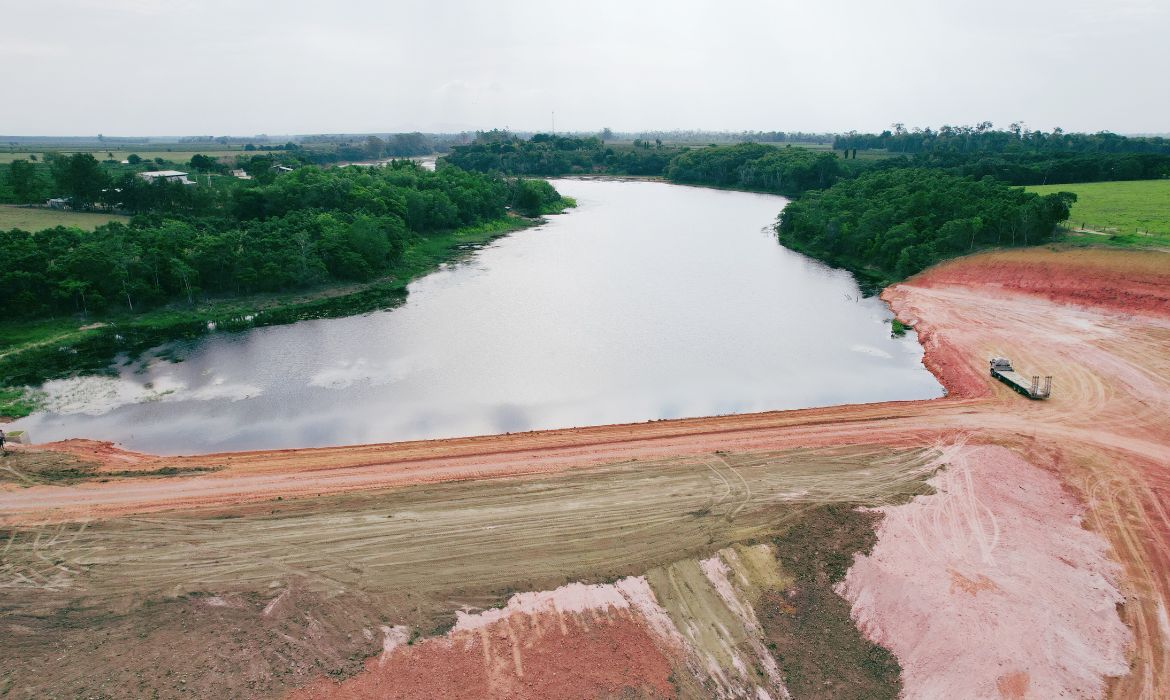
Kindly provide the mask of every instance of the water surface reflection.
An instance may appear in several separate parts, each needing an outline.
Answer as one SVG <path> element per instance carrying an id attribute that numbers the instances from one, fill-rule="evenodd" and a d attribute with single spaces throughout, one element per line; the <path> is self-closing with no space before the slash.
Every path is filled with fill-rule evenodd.
<path id="1" fill-rule="evenodd" d="M 890 339 L 885 305 L 875 299 L 862 300 L 852 278 L 779 246 L 767 229 L 785 202 L 781 197 L 642 182 L 562 180 L 555 186 L 579 200 L 579 208 L 538 228 L 521 231 L 413 284 L 407 304 L 393 311 L 210 336 L 186 348 L 182 364 L 155 363 L 143 373 L 51 384 L 54 410 L 17 422 L 39 442 L 73 436 L 111 439 L 135 449 L 164 453 L 328 445 L 438 437 L 939 396 L 943 389 L 921 364 L 922 351 L 913 337 Z"/>

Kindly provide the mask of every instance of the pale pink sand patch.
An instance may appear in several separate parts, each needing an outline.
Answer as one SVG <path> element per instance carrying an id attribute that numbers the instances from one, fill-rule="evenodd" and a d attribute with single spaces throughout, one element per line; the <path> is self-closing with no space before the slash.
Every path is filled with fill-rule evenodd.
<path id="1" fill-rule="evenodd" d="M 519 613 L 534 615 L 539 613 L 582 614 L 588 611 L 627 610 L 632 603 L 623 593 L 628 589 L 632 591 L 645 586 L 644 580 L 640 579 L 627 583 L 623 589 L 615 585 L 571 583 L 551 591 L 523 592 L 513 595 L 504 607 L 475 613 L 457 612 L 457 621 L 453 631 L 458 632 L 477 629 L 488 626 Z"/>
<path id="2" fill-rule="evenodd" d="M 707 584 L 689 581 L 703 590 L 683 586 L 689 596 L 686 607 L 692 617 L 679 618 L 677 605 L 670 611 L 664 608 L 646 577 L 625 577 L 611 584 L 571 583 L 553 590 L 514 594 L 503 607 L 474 613 L 458 612 L 456 625 L 446 638 L 449 646 L 478 633 L 486 641 L 492 629 L 526 630 L 534 627 L 535 620 L 555 620 L 563 638 L 594 628 L 603 629 L 621 620 L 641 627 L 663 657 L 682 665 L 697 681 L 705 697 L 724 699 L 778 700 L 789 697 L 779 668 L 767 649 L 749 599 L 756 583 L 771 583 L 766 575 L 758 582 L 749 579 L 750 570 L 737 551 L 727 548 L 708 560 L 679 562 L 668 568 L 681 578 L 691 567 Z M 517 677 L 523 676 L 522 656 L 530 654 L 531 640 L 515 647 L 514 669 Z M 763 552 L 748 548 L 744 556 L 753 554 L 776 567 L 774 554 L 765 544 Z M 761 669 L 766 676 L 761 678 L 756 669 Z"/>
<path id="3" fill-rule="evenodd" d="M 853 616 L 867 637 L 891 650 L 903 666 L 904 698 L 1092 698 L 1104 696 L 1107 678 L 1127 674 L 1126 650 L 1132 636 L 1115 609 L 1124 600 L 1117 587 L 1121 569 L 1110 560 L 1107 541 L 1081 526 L 1082 509 L 1053 475 L 1030 464 L 1011 450 L 996 446 L 961 446 L 945 451 L 945 468 L 929 481 L 938 493 L 916 498 L 908 504 L 880 509 L 885 515 L 877 530 L 878 541 L 870 555 L 858 557 L 838 590 L 852 603 Z"/>

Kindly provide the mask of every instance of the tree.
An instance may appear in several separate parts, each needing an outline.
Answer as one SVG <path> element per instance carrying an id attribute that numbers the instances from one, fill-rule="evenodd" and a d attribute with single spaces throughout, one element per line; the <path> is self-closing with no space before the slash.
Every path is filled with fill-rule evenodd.
<path id="1" fill-rule="evenodd" d="M 88 317 L 88 306 L 86 298 L 86 293 L 89 287 L 89 283 L 84 281 L 70 278 L 66 278 L 59 283 L 60 294 L 68 298 L 75 300 L 83 316 Z"/>
<path id="2" fill-rule="evenodd" d="M 108 179 L 99 162 L 89 153 L 77 153 L 55 160 L 52 165 L 53 178 L 58 189 L 65 195 L 71 198 L 71 204 L 76 209 L 87 209 L 100 198 L 103 189 L 108 183 Z"/>
<path id="3" fill-rule="evenodd" d="M 243 169 L 251 176 L 261 183 L 270 183 L 275 177 L 273 170 L 276 165 L 276 161 L 271 156 L 265 155 L 257 155 L 242 163 Z"/>
<path id="4" fill-rule="evenodd" d="M 36 167 L 28 161 L 22 159 L 13 161 L 10 165 L 9 181 L 17 202 L 22 203 L 31 203 L 39 200 L 43 193 L 43 185 L 37 176 Z"/>
<path id="5" fill-rule="evenodd" d="M 194 300 L 192 282 L 196 275 L 195 270 L 183 260 L 179 258 L 173 258 L 169 261 L 171 274 L 180 280 L 181 284 L 189 305 L 194 305 Z"/>
<path id="6" fill-rule="evenodd" d="M 143 159 L 139 155 L 135 154 L 130 154 L 127 158 L 127 162 L 132 165 L 137 165 L 141 163 Z"/>
<path id="7" fill-rule="evenodd" d="M 434 145 L 430 139 L 420 132 L 394 134 L 385 148 L 384 154 L 391 156 L 406 156 L 425 155 L 434 152 Z"/>
<path id="8" fill-rule="evenodd" d="M 218 160 L 210 156 L 199 154 L 195 154 L 190 160 L 190 165 L 194 170 L 202 172 L 215 172 L 220 171 L 222 167 Z"/>
<path id="9" fill-rule="evenodd" d="M 532 217 L 540 215 L 542 202 L 539 191 L 530 183 L 534 182 L 525 180 L 520 183 L 515 201 L 515 208 L 524 215 Z"/>
<path id="10" fill-rule="evenodd" d="M 368 158 L 373 159 L 377 159 L 381 157 L 385 151 L 386 144 L 383 140 L 375 135 L 371 135 L 367 137 L 365 145 L 365 153 Z"/>

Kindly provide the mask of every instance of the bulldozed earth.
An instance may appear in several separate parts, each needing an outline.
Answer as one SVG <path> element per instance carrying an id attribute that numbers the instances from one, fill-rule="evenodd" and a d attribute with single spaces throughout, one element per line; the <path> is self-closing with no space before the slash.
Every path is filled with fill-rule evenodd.
<path id="1" fill-rule="evenodd" d="M 599 698 L 683 697 L 768 698 L 1165 698 L 1170 691 L 1170 256 L 1156 252 L 1036 249 L 978 255 L 937 266 L 883 294 L 900 320 L 917 328 L 929 366 L 949 392 L 939 399 L 394 444 L 160 458 L 85 440 L 13 449 L 0 476 L 0 697 Z M 1026 373 L 1054 375 L 1052 398 L 1031 402 L 988 377 L 987 358 L 1004 355 Z"/>

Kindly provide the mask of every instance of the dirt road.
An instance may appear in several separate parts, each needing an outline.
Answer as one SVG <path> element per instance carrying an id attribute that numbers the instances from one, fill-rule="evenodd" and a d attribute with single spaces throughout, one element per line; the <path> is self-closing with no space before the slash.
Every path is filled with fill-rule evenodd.
<path id="1" fill-rule="evenodd" d="M 927 362 L 949 391 L 940 399 L 396 444 L 162 458 L 124 453 L 104 444 L 74 440 L 56 447 L 117 470 L 212 466 L 220 471 L 192 477 L 0 489 L 0 522 L 10 530 L 2 566 L 5 590 L 41 590 L 7 608 L 31 615 L 56 593 L 81 590 L 91 599 L 112 600 L 126 570 L 142 583 L 135 596 L 180 595 L 280 582 L 257 606 L 276 605 L 282 590 L 306 600 L 359 594 L 369 609 L 405 609 L 394 591 L 417 595 L 415 621 L 485 605 L 503 589 L 547 591 L 580 579 L 603 580 L 667 570 L 688 604 L 670 607 L 662 573 L 645 579 L 667 612 L 639 608 L 620 592 L 600 593 L 595 613 L 578 612 L 583 638 L 560 624 L 560 635 L 599 655 L 599 670 L 616 663 L 592 620 L 610 619 L 614 644 L 643 638 L 665 614 L 679 630 L 651 634 L 663 655 L 627 659 L 627 674 L 593 674 L 599 695 L 633 687 L 646 696 L 669 695 L 667 668 L 687 668 L 704 692 L 785 694 L 769 671 L 750 683 L 741 660 L 758 657 L 758 629 L 732 644 L 704 639 L 677 610 L 713 595 L 740 612 L 762 603 L 727 593 L 723 564 L 689 565 L 737 543 L 771 537 L 814 504 L 842 502 L 882 507 L 888 523 L 878 528 L 872 559 L 859 558 L 842 589 L 866 635 L 894 652 L 903 667 L 904 696 L 928 698 L 937 687 L 962 692 L 913 641 L 923 633 L 892 582 L 916 580 L 935 617 L 930 639 L 976 666 L 1027 658 L 1027 666 L 985 674 L 980 697 L 1040 697 L 1060 692 L 1083 697 L 1164 698 L 1170 692 L 1170 257 L 1158 253 L 1030 250 L 979 255 L 940 266 L 885 292 L 899 318 L 918 327 Z M 531 687 L 556 696 L 538 669 L 556 667 L 545 613 L 527 611 L 530 633 L 486 625 L 512 641 L 513 664 L 483 666 L 488 689 Z M 986 359 L 1009 356 L 1022 372 L 1054 375 L 1053 398 L 1030 403 L 987 377 Z M 427 648 L 454 668 L 492 647 L 489 637 L 457 629 L 409 652 L 413 667 L 427 667 Z M 313 685 L 310 696 L 359 696 L 378 685 L 378 668 L 402 668 L 387 652 L 354 683 Z M 371 633 L 378 626 L 352 621 L 335 632 L 369 655 L 395 635 Z M 1042 655 L 1030 654 L 1031 627 L 1059 617 L 1063 626 Z M 904 501 L 941 464 L 948 478 L 932 481 L 939 493 Z M 996 620 L 992 635 L 976 642 L 966 629 L 980 615 Z M 323 671 L 304 667 L 290 683 L 301 686 Z M 246 610 L 246 599 L 224 594 L 225 607 Z M 417 690 L 442 695 L 432 673 Z M 1027 499 L 999 486 L 1016 478 Z M 680 570 L 699 581 L 679 587 Z M 523 665 L 522 649 L 539 659 Z M 524 503 L 523 518 L 508 506 Z M 423 541 L 433 553 L 410 549 Z"/>

